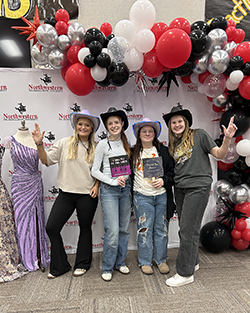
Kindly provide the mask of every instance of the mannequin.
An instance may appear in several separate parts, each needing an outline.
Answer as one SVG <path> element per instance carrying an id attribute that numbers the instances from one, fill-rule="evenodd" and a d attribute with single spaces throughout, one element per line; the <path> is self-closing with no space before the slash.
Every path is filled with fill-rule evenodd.
<path id="1" fill-rule="evenodd" d="M 31 134 L 29 131 L 29 128 L 25 126 L 25 120 L 24 120 L 22 121 L 21 122 L 22 127 L 19 127 L 17 132 L 14 136 L 14 137 L 17 141 L 23 145 L 28 147 L 30 148 L 37 149 Z"/>

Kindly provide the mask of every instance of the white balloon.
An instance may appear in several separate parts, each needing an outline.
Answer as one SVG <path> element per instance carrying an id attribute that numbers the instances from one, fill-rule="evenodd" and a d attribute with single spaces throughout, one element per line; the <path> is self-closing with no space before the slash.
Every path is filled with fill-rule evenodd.
<path id="1" fill-rule="evenodd" d="M 204 86 L 205 85 L 201 84 L 199 85 L 198 86 L 198 93 L 203 94 L 204 94 Z"/>
<path id="2" fill-rule="evenodd" d="M 85 47 L 84 47 L 80 49 L 78 53 L 78 59 L 80 63 L 84 64 L 84 59 L 88 54 L 89 56 L 90 52 L 89 48 Z"/>
<path id="3" fill-rule="evenodd" d="M 236 150 L 239 155 L 244 156 L 250 156 L 250 140 L 248 139 L 243 139 L 239 141 L 236 145 Z M 249 166 L 248 163 L 247 165 Z"/>
<path id="4" fill-rule="evenodd" d="M 155 44 L 155 36 L 153 32 L 151 30 L 147 29 L 143 29 L 136 33 L 135 46 L 137 49 L 138 50 L 144 53 L 146 53 L 153 49 L 153 48 Z"/>
<path id="5" fill-rule="evenodd" d="M 114 32 L 115 36 L 120 36 L 126 38 L 130 44 L 131 45 L 134 43 L 136 36 L 135 28 L 133 23 L 129 20 L 124 19 L 124 20 L 119 21 L 115 26 L 114 28 Z"/>
<path id="6" fill-rule="evenodd" d="M 232 71 L 229 77 L 230 81 L 234 84 L 238 84 L 243 80 L 244 76 L 243 72 L 240 70 L 236 70 Z"/>
<path id="7" fill-rule="evenodd" d="M 136 31 L 138 31 L 142 29 L 151 29 L 151 28 L 155 22 L 156 17 L 156 13 L 154 5 L 149 1 L 147 0 L 137 0 L 132 6 L 130 10 L 129 18 L 132 23 L 134 24 Z"/>
<path id="8" fill-rule="evenodd" d="M 106 68 L 102 68 L 100 67 L 96 64 L 93 68 L 91 68 L 90 72 L 92 77 L 95 81 L 99 81 L 99 82 L 104 80 L 106 78 L 107 74 L 107 70 Z"/>
<path id="9" fill-rule="evenodd" d="M 193 83 L 197 84 L 199 82 L 198 77 L 199 79 L 199 74 L 193 73 L 190 75 L 190 79 L 192 82 Z"/>
<path id="10" fill-rule="evenodd" d="M 126 52 L 124 56 L 124 63 L 126 64 L 130 71 L 135 71 L 139 70 L 142 66 L 143 65 L 144 59 L 143 53 L 139 51 L 135 48 L 132 48 Z"/>
<path id="11" fill-rule="evenodd" d="M 235 84 L 231 82 L 230 78 L 228 78 L 226 82 L 226 88 L 231 91 L 235 90 L 239 87 L 239 83 L 238 83 Z"/>
<path id="12" fill-rule="evenodd" d="M 107 53 L 110 57 L 112 62 L 113 58 L 113 55 L 111 51 L 111 50 L 108 49 L 108 48 L 104 48 L 103 47 L 102 52 Z"/>
<path id="13" fill-rule="evenodd" d="M 250 155 L 248 155 L 247 157 L 246 155 L 245 162 L 248 167 L 250 167 Z"/>
<path id="14" fill-rule="evenodd" d="M 248 218 L 246 219 L 245 220 L 247 224 L 247 227 L 245 228 L 250 228 L 250 218 Z"/>

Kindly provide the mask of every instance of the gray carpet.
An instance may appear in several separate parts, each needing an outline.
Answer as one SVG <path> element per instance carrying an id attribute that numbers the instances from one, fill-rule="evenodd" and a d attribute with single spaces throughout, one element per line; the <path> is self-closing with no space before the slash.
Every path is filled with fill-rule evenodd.
<path id="1" fill-rule="evenodd" d="M 167 287 L 165 283 L 165 279 L 175 274 L 175 260 L 178 249 L 169 249 L 169 258 L 168 262 L 171 272 L 167 275 L 161 275 L 156 267 L 154 267 L 154 274 L 149 276 L 143 274 L 138 267 L 137 251 L 128 251 L 126 262 L 132 272 L 128 276 L 115 271 L 111 282 L 106 282 L 101 279 L 101 253 L 94 253 L 92 267 L 84 276 L 76 278 L 72 276 L 72 271 L 53 280 L 47 280 L 48 268 L 44 274 L 40 271 L 34 272 L 14 281 L 0 284 L 0 313 L 53 313 L 93 313 L 98 312 L 117 313 L 131 313 L 200 312 L 218 312 L 250 312 L 250 249 L 242 251 L 231 249 L 219 254 L 212 254 L 200 247 L 200 269 L 195 274 L 195 282 L 191 284 L 177 288 Z M 75 256 L 69 254 L 69 261 L 73 264 Z"/>

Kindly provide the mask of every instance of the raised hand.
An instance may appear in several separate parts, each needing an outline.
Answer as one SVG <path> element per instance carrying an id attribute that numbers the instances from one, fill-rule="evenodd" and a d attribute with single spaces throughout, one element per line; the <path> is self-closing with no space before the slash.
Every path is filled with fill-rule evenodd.
<path id="1" fill-rule="evenodd" d="M 224 136 L 227 138 L 232 139 L 235 134 L 236 130 L 237 130 L 237 126 L 233 123 L 234 119 L 234 115 L 230 120 L 227 128 L 223 125 L 222 125 Z"/>
<path id="2" fill-rule="evenodd" d="M 36 122 L 35 125 L 35 130 L 31 132 L 32 134 L 32 135 L 34 142 L 38 145 L 42 143 L 45 131 L 44 131 L 41 133 L 39 125 Z"/>

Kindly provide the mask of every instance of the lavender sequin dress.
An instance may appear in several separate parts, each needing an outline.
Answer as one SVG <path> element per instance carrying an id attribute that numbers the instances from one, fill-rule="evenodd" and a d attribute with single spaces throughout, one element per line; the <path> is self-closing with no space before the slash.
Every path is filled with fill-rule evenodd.
<path id="1" fill-rule="evenodd" d="M 11 138 L 11 148 L 10 152 L 14 168 L 11 184 L 11 189 L 13 201 L 14 213 L 17 236 L 17 240 L 21 261 L 26 268 L 30 271 L 34 271 L 38 269 L 38 255 L 40 254 L 42 266 L 46 267 L 49 265 L 50 261 L 48 249 L 48 240 L 45 228 L 45 221 L 43 195 L 43 186 L 41 176 L 38 170 L 38 165 L 39 159 L 37 150 L 23 145 L 16 140 L 12 135 Z"/>

